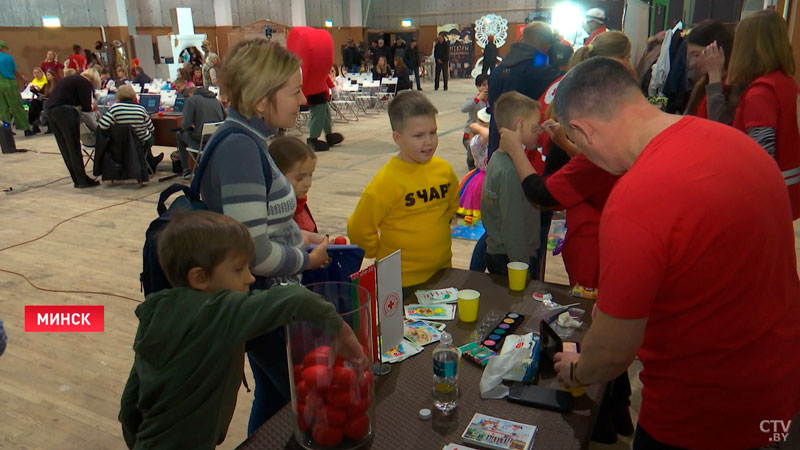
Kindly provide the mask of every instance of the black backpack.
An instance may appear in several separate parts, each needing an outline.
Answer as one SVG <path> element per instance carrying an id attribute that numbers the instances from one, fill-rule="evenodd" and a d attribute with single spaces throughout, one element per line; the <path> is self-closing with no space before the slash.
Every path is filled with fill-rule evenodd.
<path id="1" fill-rule="evenodd" d="M 258 143 L 262 139 L 242 127 L 226 123 L 216 131 L 204 148 L 203 156 L 200 161 L 193 180 L 190 186 L 176 183 L 170 186 L 160 193 L 157 208 L 158 217 L 151 222 L 146 232 L 145 241 L 143 248 L 143 270 L 140 276 L 141 288 L 146 296 L 158 291 L 172 287 L 169 283 L 158 261 L 157 248 L 158 233 L 169 223 L 173 214 L 187 211 L 208 209 L 200 198 L 200 184 L 212 154 L 221 140 L 231 134 L 237 133 L 248 135 Z M 271 188 L 272 176 L 271 167 L 265 153 L 259 144 L 259 152 L 266 185 L 267 194 Z M 174 193 L 183 192 L 181 196 L 175 199 L 168 209 L 165 203 Z"/>

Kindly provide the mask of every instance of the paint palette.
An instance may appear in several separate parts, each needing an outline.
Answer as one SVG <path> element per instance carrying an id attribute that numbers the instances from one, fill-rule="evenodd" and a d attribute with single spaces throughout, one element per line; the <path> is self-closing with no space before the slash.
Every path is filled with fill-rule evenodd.
<path id="1" fill-rule="evenodd" d="M 480 344 L 481 345 L 494 351 L 499 352 L 506 337 L 514 332 L 524 321 L 524 316 L 516 313 L 507 313 L 499 322 L 488 334 Z"/>

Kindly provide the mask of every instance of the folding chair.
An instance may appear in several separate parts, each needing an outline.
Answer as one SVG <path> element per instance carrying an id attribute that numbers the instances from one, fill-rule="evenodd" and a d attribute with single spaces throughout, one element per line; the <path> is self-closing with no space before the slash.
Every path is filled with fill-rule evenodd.
<path id="1" fill-rule="evenodd" d="M 211 136 L 225 122 L 223 121 L 217 122 L 203 123 L 202 128 L 200 146 L 196 149 L 191 147 L 187 147 L 187 152 L 193 165 L 192 173 L 195 171 L 201 158 L 204 145 L 207 141 L 207 137 Z"/>
<path id="2" fill-rule="evenodd" d="M 375 109 L 379 109 L 382 105 L 386 105 L 388 108 L 388 103 L 393 99 L 396 93 L 398 78 L 382 78 L 380 88 L 380 92 L 378 95 L 378 102 Z"/>
<path id="3" fill-rule="evenodd" d="M 81 150 L 85 158 L 84 163 L 84 168 L 85 170 L 90 162 L 94 163 L 95 157 L 95 151 L 96 147 L 92 145 L 92 146 L 81 143 Z"/>

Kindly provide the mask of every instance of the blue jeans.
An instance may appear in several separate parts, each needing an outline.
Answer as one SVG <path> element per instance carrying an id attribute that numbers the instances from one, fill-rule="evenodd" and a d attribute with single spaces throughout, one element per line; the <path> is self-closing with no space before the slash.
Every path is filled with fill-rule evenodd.
<path id="1" fill-rule="evenodd" d="M 486 260 L 487 238 L 487 233 L 485 232 L 479 239 L 476 243 L 473 252 L 470 263 L 469 270 L 474 271 L 485 272 L 487 267 Z"/>
<path id="2" fill-rule="evenodd" d="M 358 65 L 352 65 L 349 69 L 349 73 L 360 73 L 360 66 Z"/>

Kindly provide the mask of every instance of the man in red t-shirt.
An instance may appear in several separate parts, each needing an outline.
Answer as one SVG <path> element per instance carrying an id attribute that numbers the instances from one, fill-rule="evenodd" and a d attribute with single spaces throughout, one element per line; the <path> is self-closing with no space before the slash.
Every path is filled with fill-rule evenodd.
<path id="1" fill-rule="evenodd" d="M 87 67 L 87 60 L 85 56 L 81 54 L 82 49 L 80 45 L 76 44 L 73 47 L 73 54 L 68 58 L 66 67 L 74 69 L 78 73 L 83 72 Z"/>
<path id="2" fill-rule="evenodd" d="M 782 176 L 774 162 L 757 144 L 733 128 L 698 118 L 667 115 L 647 103 L 629 72 L 616 60 L 593 57 L 573 68 L 560 84 L 554 103 L 559 122 L 567 125 L 567 135 L 591 161 L 612 174 L 622 174 L 604 207 L 600 227 L 600 284 L 595 317 L 579 353 L 557 353 L 556 361 L 557 376 L 568 386 L 606 382 L 624 372 L 637 355 L 642 363 L 642 402 L 633 449 L 648 449 L 666 445 L 681 448 L 723 449 L 756 448 L 770 444 L 775 435 L 765 421 L 790 421 L 800 409 L 800 358 L 795 357 L 800 334 L 800 280 L 797 276 L 791 213 Z"/>

